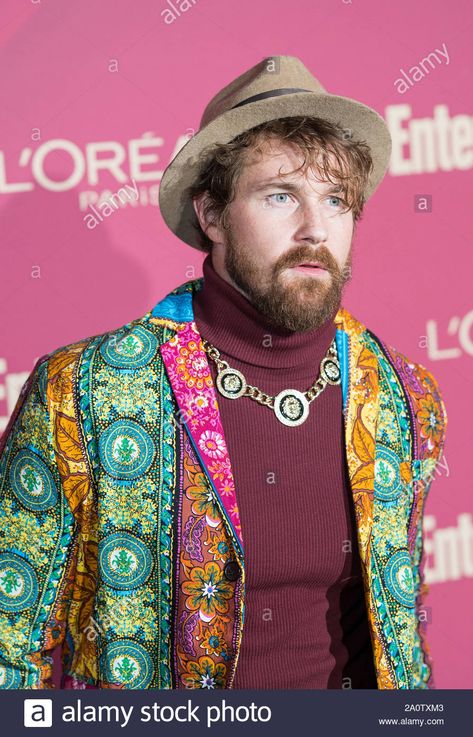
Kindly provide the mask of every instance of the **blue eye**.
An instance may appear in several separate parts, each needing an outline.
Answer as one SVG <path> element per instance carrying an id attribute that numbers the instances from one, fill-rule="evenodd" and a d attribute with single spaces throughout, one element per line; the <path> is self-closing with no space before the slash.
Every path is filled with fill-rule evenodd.
<path id="1" fill-rule="evenodd" d="M 287 197 L 291 196 L 287 193 L 275 193 L 268 196 L 269 198 L 276 197 Z M 279 201 L 280 204 L 285 204 L 285 202 L 283 202 Z"/>
<path id="2" fill-rule="evenodd" d="M 332 195 L 332 196 L 329 197 L 329 199 L 333 199 L 338 200 L 338 204 L 341 204 L 343 200 L 340 197 Z"/>

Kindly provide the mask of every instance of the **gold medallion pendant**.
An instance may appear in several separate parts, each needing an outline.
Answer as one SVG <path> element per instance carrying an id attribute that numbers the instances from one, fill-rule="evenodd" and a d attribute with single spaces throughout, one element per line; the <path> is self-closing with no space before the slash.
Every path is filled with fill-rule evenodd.
<path id="1" fill-rule="evenodd" d="M 227 368 L 217 374 L 216 380 L 217 388 L 222 395 L 230 399 L 238 398 L 244 394 L 247 386 L 246 381 L 242 373 L 235 369 Z"/>
<path id="2" fill-rule="evenodd" d="M 274 399 L 274 411 L 280 422 L 288 426 L 296 426 L 302 424 L 307 418 L 309 414 L 309 403 L 304 394 L 298 390 L 292 389 L 287 389 L 280 392 Z"/>

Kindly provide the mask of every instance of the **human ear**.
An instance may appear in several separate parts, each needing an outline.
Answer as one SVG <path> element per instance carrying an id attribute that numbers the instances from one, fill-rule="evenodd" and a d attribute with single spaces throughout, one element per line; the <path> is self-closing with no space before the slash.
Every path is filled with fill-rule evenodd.
<path id="1" fill-rule="evenodd" d="M 193 206 L 201 228 L 208 238 L 215 243 L 224 243 L 224 234 L 223 229 L 219 227 L 215 221 L 215 213 L 211 205 L 208 204 L 211 202 L 208 192 L 203 192 L 193 198 Z"/>

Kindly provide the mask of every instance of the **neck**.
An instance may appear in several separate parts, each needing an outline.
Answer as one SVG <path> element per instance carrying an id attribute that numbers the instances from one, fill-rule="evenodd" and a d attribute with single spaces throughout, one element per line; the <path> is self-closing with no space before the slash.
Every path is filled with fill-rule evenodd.
<path id="1" fill-rule="evenodd" d="M 260 313 L 244 295 L 215 271 L 209 254 L 203 262 L 203 288 L 193 294 L 193 305 L 195 320 L 200 334 L 221 352 L 245 364 L 276 369 L 296 369 L 307 370 L 307 366 L 314 367 L 324 356 L 335 335 L 336 329 L 334 316 L 316 329 L 303 332 L 297 332 L 275 327 Z"/>

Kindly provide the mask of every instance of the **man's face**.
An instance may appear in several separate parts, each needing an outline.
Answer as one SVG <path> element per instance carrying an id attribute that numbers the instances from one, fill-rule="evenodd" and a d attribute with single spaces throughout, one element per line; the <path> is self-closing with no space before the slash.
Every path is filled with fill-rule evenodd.
<path id="1" fill-rule="evenodd" d="M 351 211 L 343 212 L 343 192 L 330 182 L 320 180 L 320 174 L 309 167 L 305 175 L 300 173 L 280 177 L 299 167 L 303 160 L 301 154 L 293 145 L 273 139 L 264 143 L 262 152 L 250 152 L 238 180 L 234 199 L 229 206 L 227 230 L 213 225 L 207 227 L 207 234 L 213 242 L 212 262 L 217 273 L 237 289 L 275 326 L 292 331 L 304 331 L 319 327 L 339 309 L 344 284 L 351 278 L 351 245 L 353 233 L 353 216 Z M 198 198 L 194 205 L 202 226 L 203 222 Z M 323 269 L 299 265 L 317 261 Z"/>

